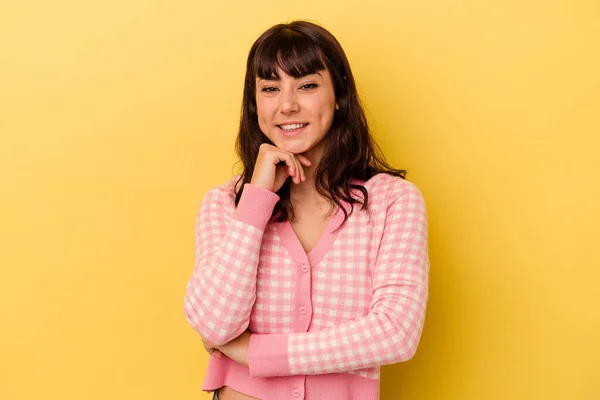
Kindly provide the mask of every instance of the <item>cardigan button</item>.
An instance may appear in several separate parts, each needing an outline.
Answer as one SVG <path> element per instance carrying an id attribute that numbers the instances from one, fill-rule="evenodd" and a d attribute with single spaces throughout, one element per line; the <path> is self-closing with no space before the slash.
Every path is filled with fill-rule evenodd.
<path id="1" fill-rule="evenodd" d="M 307 273 L 309 270 L 309 268 L 307 264 L 306 263 L 302 263 L 301 269 L 303 273 Z"/>
<path id="2" fill-rule="evenodd" d="M 294 389 L 292 393 L 294 397 L 298 398 L 300 395 L 300 391 L 298 389 Z"/>
<path id="3" fill-rule="evenodd" d="M 303 315 L 305 315 L 307 313 L 307 309 L 303 306 L 299 308 L 299 312 Z"/>

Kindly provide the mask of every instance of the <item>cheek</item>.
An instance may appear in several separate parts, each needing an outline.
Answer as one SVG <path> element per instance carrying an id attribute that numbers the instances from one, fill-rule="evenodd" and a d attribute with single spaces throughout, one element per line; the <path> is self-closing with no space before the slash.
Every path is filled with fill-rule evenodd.
<path id="1" fill-rule="evenodd" d="M 273 106 L 272 102 L 267 101 L 263 100 L 257 100 L 256 106 L 257 114 L 260 122 L 261 119 L 264 123 L 265 123 L 269 122 L 272 118 L 273 110 Z"/>
<path id="2" fill-rule="evenodd" d="M 258 121 L 259 128 L 262 133 L 270 139 L 272 140 L 271 137 L 268 126 L 269 126 L 264 120 L 264 119 L 259 116 Z"/>
<path id="3" fill-rule="evenodd" d="M 259 101 L 257 101 L 256 106 L 257 120 L 260 128 L 264 133 L 266 126 L 266 122 L 265 108 L 263 103 Z"/>
<path id="4" fill-rule="evenodd" d="M 322 93 L 319 98 L 315 98 L 312 107 L 318 111 L 319 115 L 323 118 L 325 118 L 331 115 L 334 109 L 335 105 L 335 97 L 328 93 Z"/>
<path id="5" fill-rule="evenodd" d="M 321 104 L 319 115 L 319 118 L 324 128 L 328 129 L 333 120 L 335 103 L 330 101 L 326 101 Z"/>
<path id="6" fill-rule="evenodd" d="M 260 103 L 257 102 L 257 120 L 260 131 L 270 140 L 274 143 L 275 136 L 274 138 L 273 125 L 273 119 L 272 114 L 269 107 L 269 104 L 264 102 Z"/>

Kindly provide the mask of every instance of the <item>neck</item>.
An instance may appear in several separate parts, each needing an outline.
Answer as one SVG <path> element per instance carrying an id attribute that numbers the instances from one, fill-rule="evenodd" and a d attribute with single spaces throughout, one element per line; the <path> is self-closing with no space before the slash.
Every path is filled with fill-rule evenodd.
<path id="1" fill-rule="evenodd" d="M 297 221 L 303 219 L 308 216 L 323 215 L 329 215 L 333 209 L 328 198 L 325 197 L 317 191 L 315 183 L 315 174 L 318 164 L 314 163 L 309 167 L 304 167 L 304 171 L 306 176 L 306 181 L 296 184 L 292 183 L 290 187 L 290 201 L 294 209 L 295 216 L 292 220 Z"/>
<path id="2" fill-rule="evenodd" d="M 290 198 L 293 203 L 303 202 L 318 201 L 322 199 L 322 196 L 317 192 L 315 183 L 316 181 L 316 171 L 322 158 L 325 143 L 324 139 L 321 143 L 304 153 L 303 154 L 311 161 L 311 165 L 307 167 L 303 165 L 302 167 L 306 177 L 305 181 L 298 184 L 292 184 L 290 187 Z"/>

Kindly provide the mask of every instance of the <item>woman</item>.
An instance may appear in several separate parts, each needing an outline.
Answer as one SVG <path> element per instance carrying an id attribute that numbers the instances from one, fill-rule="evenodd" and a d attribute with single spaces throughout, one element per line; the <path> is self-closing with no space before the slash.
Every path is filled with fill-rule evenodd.
<path id="1" fill-rule="evenodd" d="M 210 358 L 203 389 L 215 392 L 214 399 L 226 400 L 248 399 L 365 400 L 379 399 L 379 366 L 408 360 L 414 355 L 421 335 L 428 295 L 427 221 L 424 200 L 416 186 L 404 179 L 405 171 L 388 167 L 371 137 L 348 61 L 338 41 L 326 29 L 308 22 L 298 21 L 269 28 L 252 46 L 248 58 L 237 150 L 243 164 L 243 174 L 209 191 L 201 203 L 196 225 L 196 262 L 185 296 L 185 317 L 202 338 Z"/>

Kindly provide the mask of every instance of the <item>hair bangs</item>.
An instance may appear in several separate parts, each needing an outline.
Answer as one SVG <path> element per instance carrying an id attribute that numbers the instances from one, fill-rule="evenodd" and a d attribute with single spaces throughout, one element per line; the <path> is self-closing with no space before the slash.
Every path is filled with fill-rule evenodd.
<path id="1" fill-rule="evenodd" d="M 322 51 L 313 40 L 311 40 L 300 33 L 289 30 L 285 30 L 268 38 L 257 50 L 255 58 L 255 70 L 259 78 L 264 79 L 280 79 L 278 69 L 295 78 L 299 78 L 326 69 Z"/>

